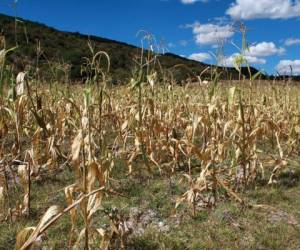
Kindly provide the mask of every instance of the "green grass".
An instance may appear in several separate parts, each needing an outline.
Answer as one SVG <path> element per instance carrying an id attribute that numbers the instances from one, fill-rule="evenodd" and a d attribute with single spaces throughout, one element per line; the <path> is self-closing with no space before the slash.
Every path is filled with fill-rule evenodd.
<path id="1" fill-rule="evenodd" d="M 269 212 L 255 209 L 244 209 L 232 201 L 220 202 L 216 208 L 198 211 L 196 217 L 192 217 L 191 208 L 187 206 L 180 206 L 178 210 L 174 209 L 175 198 L 182 192 L 182 188 L 174 183 L 170 184 L 167 178 L 157 176 L 146 181 L 142 181 L 137 177 L 124 178 L 121 177 L 114 188 L 125 196 L 112 196 L 103 203 L 104 208 L 118 207 L 124 215 L 129 215 L 131 207 L 136 207 L 143 211 L 152 210 L 156 212 L 159 220 L 164 221 L 169 227 L 168 232 L 159 232 L 156 226 L 151 224 L 145 230 L 144 234 L 130 236 L 127 241 L 127 249 L 279 249 L 300 249 L 300 183 L 295 181 L 293 186 L 280 185 L 271 187 L 259 187 L 240 195 L 257 204 L 267 204 L 284 211 L 299 222 L 298 226 L 290 225 L 286 218 L 279 217 L 273 222 Z M 62 207 L 66 206 L 63 190 L 67 183 L 72 183 L 73 175 L 68 170 L 53 176 L 46 181 L 33 184 L 32 213 L 28 218 L 23 218 L 11 224 L 2 223 L 0 227 L 0 249 L 14 249 L 16 233 L 26 226 L 34 226 L 48 207 L 54 204 L 58 204 Z M 43 238 L 43 244 L 47 245 L 48 249 L 67 249 L 70 226 L 68 215 L 66 215 L 51 228 Z M 108 221 L 104 219 L 102 211 L 96 214 L 97 225 L 102 225 Z M 282 178 L 288 178 L 283 173 Z M 78 224 L 82 224 L 82 220 L 79 220 Z M 180 219 L 180 223 L 175 221 Z"/>

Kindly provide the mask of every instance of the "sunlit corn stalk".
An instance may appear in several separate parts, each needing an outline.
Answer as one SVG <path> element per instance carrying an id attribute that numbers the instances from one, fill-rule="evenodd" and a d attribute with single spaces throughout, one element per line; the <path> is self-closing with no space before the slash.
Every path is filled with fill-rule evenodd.
<path id="1" fill-rule="evenodd" d="M 243 183 L 245 188 L 247 184 L 247 172 L 246 165 L 247 167 L 246 156 L 246 149 L 247 145 L 246 136 L 245 119 L 244 108 L 242 99 L 241 95 L 241 91 L 239 91 L 239 110 L 240 120 L 242 128 L 242 138 L 241 153 L 241 161 L 243 172 Z"/>
<path id="2" fill-rule="evenodd" d="M 7 200 L 8 210 L 8 214 L 10 223 L 12 223 L 13 222 L 12 207 L 11 195 L 9 187 L 7 171 L 6 168 L 8 167 L 7 164 L 4 159 L 1 163 L 1 164 L 3 167 L 4 183 L 4 187 L 2 187 L 1 192 L 1 196 L 2 194 L 1 200 L 3 203 L 3 208 L 5 209 L 6 206 L 4 205 L 6 200 Z M 4 216 L 5 214 L 5 212 L 7 211 L 3 211 Z"/>
<path id="3" fill-rule="evenodd" d="M 137 89 L 138 91 L 138 129 L 137 138 L 141 148 L 143 160 L 148 170 L 151 171 L 146 152 L 144 140 L 143 123 L 143 113 L 142 115 L 143 106 L 142 101 L 143 97 L 143 93 L 142 89 L 144 73 L 143 75 L 143 67 L 141 64 L 140 67 L 137 71 L 136 73 L 131 80 L 131 88 L 133 89 Z"/>
<path id="4" fill-rule="evenodd" d="M 14 47 L 10 49 L 6 49 L 5 43 L 5 39 L 3 37 L 2 41 L 0 41 L 1 44 L 0 45 L 2 48 L 0 51 L 0 97 L 3 96 L 4 80 L 7 80 L 10 76 L 9 76 L 6 74 L 10 72 L 7 72 L 6 67 L 6 58 L 7 54 L 16 49 L 18 47 Z M 1 36 L 0 39 L 2 38 Z M 6 77 L 7 79 L 5 79 Z"/>
<path id="5" fill-rule="evenodd" d="M 31 164 L 29 161 L 27 173 L 28 185 L 27 190 L 28 188 L 28 215 L 30 215 L 31 209 Z"/>
<path id="6" fill-rule="evenodd" d="M 85 89 L 84 96 L 84 111 L 85 115 L 82 119 L 82 123 L 83 138 L 87 137 L 85 132 L 87 128 L 87 132 L 89 147 L 88 151 L 90 155 L 91 153 L 91 131 L 90 122 L 91 122 L 89 110 L 90 108 L 91 93 L 91 89 L 87 88 L 89 89 Z M 83 158 L 83 192 L 86 196 L 88 190 L 87 189 L 88 182 L 87 178 L 88 172 L 88 166 L 85 151 L 86 153 L 85 142 L 83 142 L 82 156 Z M 83 207 L 84 205 L 83 211 L 84 215 L 85 231 L 85 250 L 89 250 L 89 233 L 88 212 L 88 202 L 87 200 L 83 200 Z M 89 154 L 89 158 L 91 157 Z"/>
<path id="7" fill-rule="evenodd" d="M 99 129 L 99 145 L 101 153 L 103 149 L 102 133 L 102 129 L 103 119 L 102 121 L 103 108 L 104 96 L 108 96 L 107 89 L 107 75 L 110 69 L 110 57 L 105 51 L 101 51 L 95 52 L 95 49 L 90 40 L 88 46 L 91 53 L 91 59 L 85 57 L 86 63 L 82 69 L 82 74 L 84 71 L 87 75 L 86 83 L 90 86 L 92 85 L 97 87 L 98 96 L 99 122 L 98 131 Z M 107 67 L 103 70 L 102 63 L 102 58 L 103 56 L 106 60 Z"/>
<path id="8" fill-rule="evenodd" d="M 40 58 L 43 53 L 41 46 L 41 44 L 39 40 L 38 39 L 36 46 L 36 60 L 35 64 L 36 63 L 35 67 L 36 85 L 39 86 L 40 84 Z M 50 90 L 52 89 L 51 80 L 50 82 Z"/>

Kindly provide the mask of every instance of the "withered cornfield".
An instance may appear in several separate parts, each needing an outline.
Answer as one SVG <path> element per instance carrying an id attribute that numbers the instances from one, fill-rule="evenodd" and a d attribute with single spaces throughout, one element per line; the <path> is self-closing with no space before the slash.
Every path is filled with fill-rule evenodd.
<path id="1" fill-rule="evenodd" d="M 247 190 L 255 189 L 257 185 L 275 186 L 281 171 L 297 164 L 300 148 L 300 88 L 296 84 L 267 82 L 247 82 L 232 84 L 228 82 L 215 84 L 177 86 L 170 84 L 158 84 L 149 76 L 147 82 L 132 81 L 132 86 L 105 87 L 97 85 L 66 85 L 42 86 L 26 81 L 26 91 L 14 98 L 0 97 L 0 165 L 1 169 L 0 182 L 0 220 L 8 227 L 31 215 L 41 207 L 43 212 L 39 212 L 36 224 L 19 228 L 15 238 L 16 249 L 28 249 L 45 246 L 51 241 L 51 234 L 46 234 L 53 227 L 59 226 L 62 219 L 69 221 L 70 227 L 61 231 L 66 239 L 66 248 L 81 249 L 124 249 L 131 230 L 120 206 L 109 209 L 104 208 L 103 204 L 109 202 L 112 198 L 125 196 L 117 185 L 124 179 L 134 179 L 142 186 L 146 183 L 151 184 L 155 178 L 161 178 L 181 187 L 180 192 L 172 202 L 172 213 L 176 214 L 181 207 L 186 207 L 191 217 L 197 216 L 199 203 L 205 209 L 214 209 L 221 201 L 228 200 L 234 201 L 243 209 L 260 209 L 273 210 L 269 205 L 256 203 L 243 197 Z M 54 199 L 50 207 L 45 208 L 41 202 L 32 207 L 32 197 L 39 197 L 39 190 L 32 187 L 39 183 L 47 183 L 61 172 L 68 172 L 71 176 L 61 189 L 54 192 L 64 194 L 64 204 L 57 204 Z M 104 218 L 107 223 L 104 227 L 98 222 Z M 169 192 L 168 188 L 162 192 Z"/>

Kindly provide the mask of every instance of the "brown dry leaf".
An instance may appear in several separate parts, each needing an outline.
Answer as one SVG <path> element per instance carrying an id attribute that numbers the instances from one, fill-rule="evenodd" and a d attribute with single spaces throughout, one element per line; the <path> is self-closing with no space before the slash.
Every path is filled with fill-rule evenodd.
<path id="1" fill-rule="evenodd" d="M 87 170 L 88 168 L 87 181 L 87 191 L 90 192 L 91 192 L 95 184 L 96 178 L 99 174 L 98 166 L 96 162 L 92 162 L 88 165 Z"/>
<path id="2" fill-rule="evenodd" d="M 121 129 L 121 131 L 124 131 L 128 126 L 128 120 L 127 120 L 122 124 Z"/>
<path id="3" fill-rule="evenodd" d="M 18 170 L 18 174 L 20 178 L 20 182 L 22 186 L 24 193 L 23 201 L 23 205 L 22 214 L 28 213 L 27 212 L 29 208 L 29 196 L 28 191 L 29 193 L 28 178 L 28 169 L 27 165 L 19 165 Z"/>
<path id="4" fill-rule="evenodd" d="M 102 238 L 102 240 L 100 246 L 100 250 L 108 250 L 110 241 L 112 236 L 112 234 L 108 231 L 101 228 L 97 229 L 96 229 L 99 234 Z"/>
<path id="5" fill-rule="evenodd" d="M 34 227 L 28 227 L 24 228 L 21 232 L 20 231 L 17 235 L 15 248 L 16 250 L 20 250 L 25 243 L 28 239 L 30 235 L 36 228 Z"/>
<path id="6" fill-rule="evenodd" d="M 283 159 L 283 151 L 280 143 L 279 138 L 278 132 L 275 133 L 277 144 L 277 145 L 279 153 L 281 159 Z"/>
<path id="7" fill-rule="evenodd" d="M 74 185 L 70 185 L 72 186 L 67 186 L 64 190 L 66 199 L 68 206 L 72 205 L 75 201 L 75 198 L 74 200 L 73 195 L 75 191 L 76 186 Z M 77 217 L 77 210 L 75 209 L 74 209 L 70 210 L 71 223 L 72 225 L 71 231 L 73 231 L 75 229 Z"/>
<path id="8" fill-rule="evenodd" d="M 82 145 L 83 141 L 83 137 L 82 130 L 79 130 L 78 134 L 77 135 L 74 139 L 71 148 L 72 158 L 72 162 L 74 163 L 77 168 L 78 166 L 80 161 L 79 156 L 80 158 L 80 152 Z"/>
<path id="9" fill-rule="evenodd" d="M 23 95 L 23 94 L 25 90 L 25 81 L 26 73 L 24 72 L 19 72 L 16 79 L 16 85 L 15 87 L 16 93 L 19 97 L 19 95 Z"/>
<path id="10" fill-rule="evenodd" d="M 0 204 L 4 202 L 4 189 L 1 185 L 0 188 Z"/>
<path id="11" fill-rule="evenodd" d="M 45 226 L 53 217 L 59 213 L 59 207 L 57 206 L 51 206 L 46 212 L 38 224 L 34 229 L 29 237 L 26 241 L 20 248 L 20 250 L 27 250 L 31 248 L 31 247 L 40 235 L 40 232 L 41 228 Z M 25 235 L 24 231 L 21 235 Z M 23 237 L 22 238 L 23 240 Z"/>
<path id="12" fill-rule="evenodd" d="M 88 214 L 88 221 L 90 221 L 91 220 L 93 215 L 101 208 L 102 208 L 102 203 L 103 193 L 98 192 L 98 193 L 95 194 L 89 197 L 88 202 L 87 208 Z"/>

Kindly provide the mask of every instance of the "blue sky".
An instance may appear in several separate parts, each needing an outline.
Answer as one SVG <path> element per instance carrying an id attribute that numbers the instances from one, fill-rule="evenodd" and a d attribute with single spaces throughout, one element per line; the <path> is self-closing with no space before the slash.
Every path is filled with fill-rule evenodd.
<path id="1" fill-rule="evenodd" d="M 164 41 L 170 52 L 197 60 L 209 63 L 217 63 L 211 53 L 216 53 L 216 48 L 221 40 L 224 44 L 224 58 L 219 62 L 231 66 L 238 50 L 233 44 L 241 45 L 241 35 L 231 24 L 237 21 L 243 21 L 248 29 L 247 36 L 250 48 L 246 55 L 247 60 L 252 65 L 271 74 L 276 72 L 287 73 L 292 65 L 294 74 L 300 74 L 300 0 L 294 0 L 42 0 L 17 0 L 17 16 L 39 22 L 66 31 L 76 31 L 86 34 L 95 35 L 125 42 L 140 46 L 140 39 L 136 37 L 137 32 L 142 29 L 146 30 L 156 36 L 157 40 Z M 12 6 L 12 0 L 0 0 L 0 12 L 5 14 L 14 15 L 14 10 Z"/>

